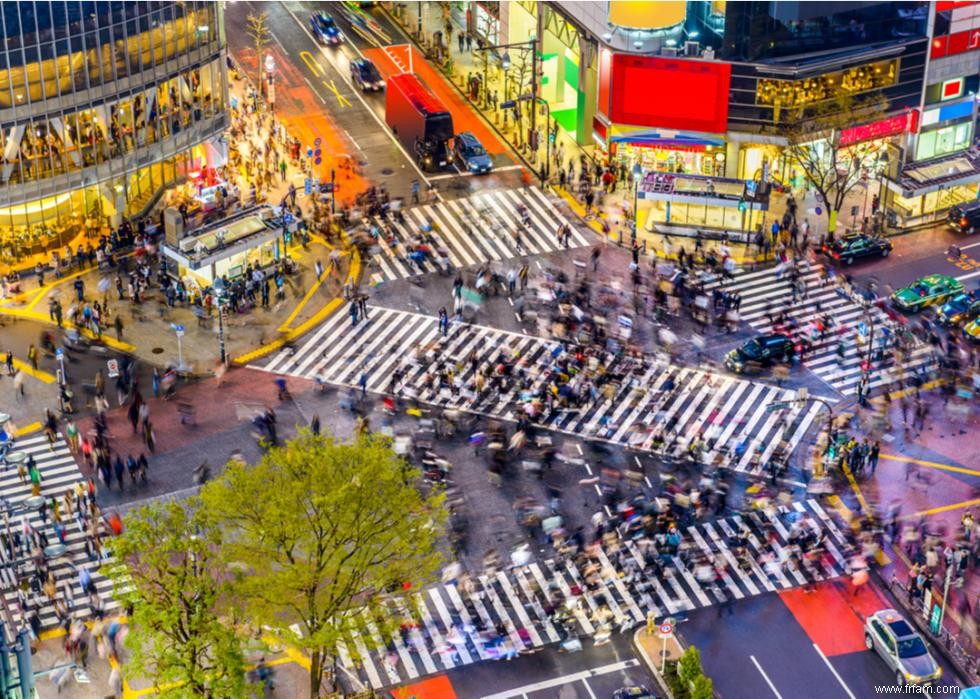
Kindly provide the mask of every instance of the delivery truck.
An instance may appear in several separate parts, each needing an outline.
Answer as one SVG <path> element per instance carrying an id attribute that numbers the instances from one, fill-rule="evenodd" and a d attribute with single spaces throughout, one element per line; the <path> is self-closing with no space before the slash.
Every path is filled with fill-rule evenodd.
<path id="1" fill-rule="evenodd" d="M 453 161 L 450 144 L 454 134 L 452 116 L 436 96 L 431 93 L 415 74 L 404 73 L 390 76 L 387 82 L 385 119 L 392 131 L 423 170 L 435 170 L 450 167 Z"/>

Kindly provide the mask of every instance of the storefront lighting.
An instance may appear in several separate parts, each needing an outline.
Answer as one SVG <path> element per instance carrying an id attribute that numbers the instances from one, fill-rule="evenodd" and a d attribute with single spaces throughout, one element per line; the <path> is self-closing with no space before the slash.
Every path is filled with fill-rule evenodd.
<path id="1" fill-rule="evenodd" d="M 700 34 L 699 35 L 699 31 L 695 30 L 696 31 L 693 31 L 688 34 L 689 38 L 694 39 L 698 38 Z"/>
<path id="2" fill-rule="evenodd" d="M 24 205 L 20 205 L 4 209 L 0 209 L 0 218 L 5 219 L 15 216 L 34 214 L 58 206 L 66 201 L 71 197 L 71 193 L 62 193 L 56 197 L 52 197 L 44 199 L 32 201 Z"/>
<path id="3" fill-rule="evenodd" d="M 667 39 L 665 43 L 666 43 L 667 46 L 672 47 L 676 46 L 677 43 L 675 39 Z"/>

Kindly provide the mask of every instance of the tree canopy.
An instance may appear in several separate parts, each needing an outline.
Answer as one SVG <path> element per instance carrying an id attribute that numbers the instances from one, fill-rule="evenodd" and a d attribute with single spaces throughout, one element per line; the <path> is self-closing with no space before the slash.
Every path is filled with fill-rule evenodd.
<path id="1" fill-rule="evenodd" d="M 242 572 L 232 583 L 252 622 L 273 629 L 276 635 L 310 653 L 310 696 L 318 697 L 325 665 L 345 639 L 378 637 L 363 631 L 366 621 L 383 626 L 383 616 L 370 612 L 384 606 L 400 607 L 400 598 L 434 578 L 443 561 L 438 545 L 444 529 L 443 497 L 424 493 L 417 487 L 420 474 L 392 451 L 386 439 L 370 435 L 349 443 L 305 432 L 281 447 L 271 449 L 256 466 L 231 461 L 222 475 L 202 488 L 201 499 L 211 527 L 225 533 L 221 553 L 226 565 Z"/>
<path id="2" fill-rule="evenodd" d="M 217 531 L 203 526 L 198 499 L 181 502 L 174 501 L 143 506 L 128 512 L 124 533 L 108 541 L 113 557 L 105 570 L 114 583 L 115 597 L 124 605 L 131 608 L 130 630 L 125 643 L 131 654 L 127 666 L 130 673 L 152 679 L 159 696 L 229 697 L 243 695 L 245 665 L 240 639 L 235 627 L 238 615 L 234 599 L 230 594 L 230 580 L 219 557 L 220 537 Z"/>
<path id="3" fill-rule="evenodd" d="M 846 129 L 860 123 L 868 123 L 881 119 L 887 111 L 887 102 L 879 93 L 860 98 L 848 93 L 841 92 L 833 98 L 787 114 L 786 119 L 779 127 L 779 132 L 787 138 L 786 154 L 814 188 L 823 198 L 831 230 L 835 229 L 837 217 L 848 195 L 867 175 L 862 165 L 871 147 L 868 142 L 841 143 L 841 134 Z"/>

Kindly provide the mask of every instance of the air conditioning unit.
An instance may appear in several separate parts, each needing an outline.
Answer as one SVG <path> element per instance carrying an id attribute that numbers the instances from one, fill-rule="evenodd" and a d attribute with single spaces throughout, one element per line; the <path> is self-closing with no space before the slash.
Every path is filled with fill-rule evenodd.
<path id="1" fill-rule="evenodd" d="M 685 41 L 684 46 L 684 55 L 690 57 L 697 57 L 700 52 L 700 43 L 697 41 Z"/>
<path id="2" fill-rule="evenodd" d="M 668 57 L 677 57 L 681 54 L 677 47 L 663 47 L 661 50 L 661 55 Z"/>

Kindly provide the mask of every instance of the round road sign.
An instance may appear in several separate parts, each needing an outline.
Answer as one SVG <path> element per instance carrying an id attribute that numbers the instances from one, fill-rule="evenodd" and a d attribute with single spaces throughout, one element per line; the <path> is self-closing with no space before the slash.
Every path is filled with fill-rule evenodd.
<path id="1" fill-rule="evenodd" d="M 673 626 L 669 623 L 662 623 L 659 628 L 660 633 L 666 636 L 671 634 L 673 630 Z"/>

